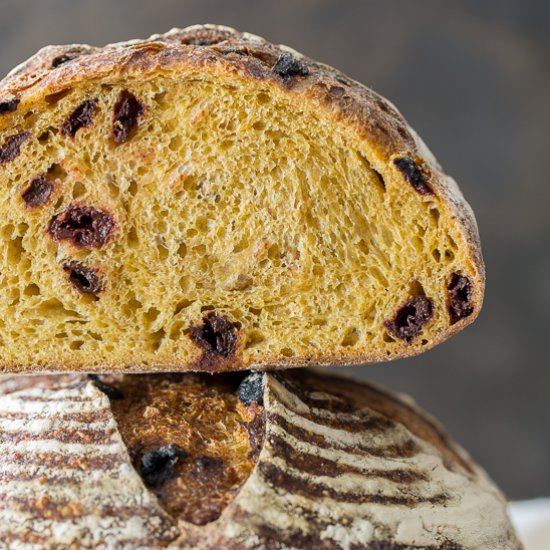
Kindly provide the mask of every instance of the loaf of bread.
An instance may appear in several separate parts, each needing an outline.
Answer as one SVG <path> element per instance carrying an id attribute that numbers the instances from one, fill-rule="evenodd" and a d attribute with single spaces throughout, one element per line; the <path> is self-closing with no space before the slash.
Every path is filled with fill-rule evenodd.
<path id="1" fill-rule="evenodd" d="M 118 548 L 255 549 L 514 550 L 521 549 L 506 515 L 504 498 L 482 470 L 442 430 L 440 426 L 410 401 L 369 385 L 304 370 L 275 373 L 237 373 L 209 375 L 196 373 L 95 376 L 74 375 L 12 378 L 0 383 L 0 540 L 11 548 Z"/>
<path id="2" fill-rule="evenodd" d="M 87 46 L 47 47 L 0 82 L 0 371 L 104 371 L 189 370 L 220 371 L 253 367 L 367 363 L 417 354 L 437 344 L 473 321 L 482 307 L 484 272 L 474 216 L 455 184 L 391 103 L 334 69 L 252 35 L 224 27 L 197 26 L 138 41 L 95 48 Z"/>

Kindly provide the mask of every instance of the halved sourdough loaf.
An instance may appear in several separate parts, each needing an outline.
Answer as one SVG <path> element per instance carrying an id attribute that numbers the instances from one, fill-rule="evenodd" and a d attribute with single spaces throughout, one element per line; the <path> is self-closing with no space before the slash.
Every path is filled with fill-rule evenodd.
<path id="1" fill-rule="evenodd" d="M 388 101 L 335 70 L 252 35 L 217 26 L 198 26 L 139 41 L 94 48 L 87 46 L 48 47 L 11 73 L 0 85 L 0 370 L 222 370 L 305 364 L 349 364 L 384 360 L 416 354 L 437 344 L 474 320 L 483 302 L 484 274 L 475 219 L 453 180 L 445 175 L 427 148 Z"/>
<path id="2" fill-rule="evenodd" d="M 506 515 L 505 500 L 486 475 L 442 430 L 440 426 L 408 400 L 354 381 L 298 370 L 272 374 L 231 375 L 179 374 L 121 375 L 90 379 L 83 376 L 17 377 L 0 384 L 0 540 L 11 548 L 120 548 L 257 549 L 512 550 L 521 548 Z"/>

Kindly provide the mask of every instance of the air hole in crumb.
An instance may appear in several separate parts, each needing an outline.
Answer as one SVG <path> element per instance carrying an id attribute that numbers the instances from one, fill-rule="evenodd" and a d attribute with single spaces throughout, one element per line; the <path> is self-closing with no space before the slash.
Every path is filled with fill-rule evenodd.
<path id="1" fill-rule="evenodd" d="M 447 261 L 451 261 L 453 260 L 455 256 L 454 252 L 450 250 L 446 250 L 444 254 L 445 258 Z"/>
<path id="2" fill-rule="evenodd" d="M 187 254 L 187 247 L 185 243 L 181 243 L 178 248 L 177 251 L 177 255 L 181 257 L 183 260 Z"/>
<path id="3" fill-rule="evenodd" d="M 384 343 L 385 342 L 390 343 L 394 343 L 395 341 L 395 339 L 391 337 L 388 333 L 384 333 L 383 336 Z"/>
<path id="4" fill-rule="evenodd" d="M 194 303 L 195 303 L 195 300 L 191 300 L 186 299 L 179 301 L 175 308 L 174 312 L 174 316 L 179 314 L 180 312 L 189 307 Z"/>
<path id="5" fill-rule="evenodd" d="M 367 243 L 366 243 L 364 239 L 362 239 L 357 243 L 357 247 L 363 254 L 368 255 L 369 251 L 369 247 Z"/>
<path id="6" fill-rule="evenodd" d="M 235 281 L 231 287 L 231 290 L 242 291 L 246 290 L 252 286 L 253 282 L 253 278 L 248 274 L 240 273 Z"/>
<path id="7" fill-rule="evenodd" d="M 274 244 L 269 247 L 267 254 L 269 259 L 274 260 L 280 260 L 281 256 L 281 250 L 278 244 Z"/>
<path id="8" fill-rule="evenodd" d="M 26 296 L 36 296 L 41 294 L 40 288 L 35 284 L 31 283 L 24 288 L 23 294 Z"/>
<path id="9" fill-rule="evenodd" d="M 150 342 L 152 351 L 158 351 L 158 350 L 162 344 L 163 341 L 166 336 L 166 331 L 162 328 L 157 331 L 152 333 L 151 333 L 150 337 L 151 341 Z"/>
<path id="10" fill-rule="evenodd" d="M 175 136 L 173 137 L 172 137 L 168 146 L 171 151 L 177 151 L 182 148 L 183 141 L 181 137 L 182 136 Z"/>
<path id="11" fill-rule="evenodd" d="M 57 163 L 53 163 L 50 167 L 47 172 L 48 177 L 51 179 L 62 179 L 66 177 L 67 173 L 63 166 Z"/>
<path id="12" fill-rule="evenodd" d="M 440 262 L 441 258 L 441 254 L 439 250 L 437 248 L 432 250 L 432 255 L 437 262 Z"/>
<path id="13" fill-rule="evenodd" d="M 175 322 L 170 330 L 169 337 L 172 340 L 179 340 L 182 336 L 184 332 L 183 327 L 184 329 L 184 323 L 180 321 L 176 321 L 178 322 Z"/>
<path id="14" fill-rule="evenodd" d="M 260 331 L 256 330 L 250 330 L 247 334 L 244 349 L 248 349 L 256 347 L 265 341 L 265 336 Z"/>
<path id="15" fill-rule="evenodd" d="M 160 311 L 156 308 L 153 307 L 146 311 L 144 314 L 145 319 L 151 324 L 155 322 L 159 316 L 160 315 Z"/>
<path id="16" fill-rule="evenodd" d="M 129 247 L 132 248 L 136 248 L 139 244 L 139 239 L 138 237 L 136 228 L 132 226 L 128 231 L 127 236 L 127 242 Z"/>
<path id="17" fill-rule="evenodd" d="M 61 100 L 69 95 L 73 90 L 72 88 L 66 88 L 66 89 L 50 94 L 46 95 L 45 97 L 45 101 L 51 106 L 52 106 L 56 104 Z"/>
<path id="18" fill-rule="evenodd" d="M 434 207 L 430 208 L 429 212 L 432 218 L 436 223 L 438 222 L 440 217 L 440 213 L 438 209 Z"/>
<path id="19" fill-rule="evenodd" d="M 153 97 L 153 101 L 158 104 L 161 105 L 165 104 L 166 102 L 166 92 L 157 92 Z"/>
<path id="20" fill-rule="evenodd" d="M 84 346 L 85 342 L 82 340 L 76 340 L 70 342 L 69 347 L 72 350 L 79 350 Z"/>
<path id="21" fill-rule="evenodd" d="M 295 355 L 295 353 L 293 349 L 287 347 L 281 349 L 280 354 L 285 357 L 291 357 Z"/>
<path id="22" fill-rule="evenodd" d="M 373 169 L 372 170 L 372 171 L 374 175 L 374 180 L 376 184 L 380 189 L 382 192 L 386 192 L 386 187 L 385 182 L 382 176 L 377 170 Z"/>
<path id="23" fill-rule="evenodd" d="M 379 268 L 375 266 L 372 266 L 369 271 L 373 275 L 383 286 L 383 287 L 387 288 L 390 286 L 388 280 Z"/>
<path id="24" fill-rule="evenodd" d="M 135 180 L 131 180 L 131 181 L 128 188 L 128 192 L 132 197 L 136 196 L 138 190 L 137 183 Z"/>
<path id="25" fill-rule="evenodd" d="M 271 99 L 269 95 L 267 93 L 261 92 L 263 93 L 258 94 L 257 98 L 257 102 L 261 105 L 264 105 L 270 103 Z"/>
<path id="26" fill-rule="evenodd" d="M 86 189 L 83 183 L 78 181 L 73 185 L 72 196 L 73 200 L 83 197 L 86 193 Z"/>
<path id="27" fill-rule="evenodd" d="M 409 291 L 411 296 L 425 296 L 425 292 L 423 286 L 419 281 L 415 280 L 410 283 L 409 287 Z"/>
<path id="28" fill-rule="evenodd" d="M 348 329 L 342 340 L 341 345 L 345 347 L 349 347 L 354 346 L 358 343 L 359 338 L 359 334 L 357 329 L 353 327 L 353 328 Z"/>
<path id="29" fill-rule="evenodd" d="M 13 238 L 6 243 L 7 253 L 7 259 L 8 263 L 12 264 L 16 264 L 20 262 L 24 249 L 23 245 L 23 241 L 22 237 L 18 236 Z"/>
<path id="30" fill-rule="evenodd" d="M 254 130 L 261 131 L 265 129 L 266 127 L 266 126 L 265 122 L 261 121 L 256 121 L 252 126 Z"/>

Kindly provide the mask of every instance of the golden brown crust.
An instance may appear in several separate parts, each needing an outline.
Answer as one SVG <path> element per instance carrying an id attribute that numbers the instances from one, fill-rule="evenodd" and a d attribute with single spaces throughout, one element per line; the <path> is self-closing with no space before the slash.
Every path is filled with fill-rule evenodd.
<path id="1" fill-rule="evenodd" d="M 156 35 L 147 40 L 139 40 L 96 48 L 81 45 L 47 47 L 12 72 L 0 85 L 0 102 L 17 99 L 21 109 L 29 109 L 47 94 L 54 94 L 82 82 L 101 78 L 171 72 L 183 68 L 191 68 L 258 81 L 324 111 L 327 117 L 367 141 L 382 166 L 399 157 L 415 159 L 429 177 L 430 188 L 441 200 L 441 207 L 456 223 L 462 241 L 458 246 L 467 251 L 473 274 L 471 304 L 473 312 L 440 332 L 424 346 L 411 346 L 404 342 L 395 345 L 391 354 L 370 352 L 368 362 L 386 361 L 420 353 L 439 344 L 475 320 L 482 306 L 485 278 L 477 226 L 472 212 L 452 178 L 446 175 L 430 152 L 393 105 L 369 89 L 330 67 L 306 58 L 284 46 L 276 46 L 260 38 L 225 27 L 206 25 L 171 31 L 163 35 Z M 292 357 L 266 356 L 256 360 L 237 363 L 207 354 L 198 354 L 185 368 L 198 371 L 220 371 L 251 368 L 284 368 L 303 365 L 348 365 L 365 363 L 365 354 L 349 347 L 331 355 L 321 349 L 316 355 Z M 298 79 L 288 79 L 271 70 L 281 55 L 289 52 L 307 67 L 307 75 Z M 80 363 L 59 360 L 59 371 L 87 368 L 96 372 L 107 372 L 114 366 L 105 361 L 100 365 L 84 365 Z M 0 116 L 0 130 L 10 124 L 11 114 Z M 181 364 L 159 364 L 161 370 L 182 369 Z M 7 372 L 19 370 L 19 365 L 3 364 L 2 369 Z M 47 364 L 49 372 L 58 371 Z M 37 370 L 45 368 L 38 364 L 33 367 Z"/>

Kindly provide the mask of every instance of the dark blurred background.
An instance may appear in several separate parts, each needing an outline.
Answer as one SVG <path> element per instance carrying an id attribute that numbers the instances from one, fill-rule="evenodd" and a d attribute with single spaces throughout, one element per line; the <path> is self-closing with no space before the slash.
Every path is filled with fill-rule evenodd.
<path id="1" fill-rule="evenodd" d="M 463 333 L 421 357 L 396 363 L 354 369 L 354 374 L 411 394 L 422 406 L 439 418 L 513 499 L 550 495 L 550 362 L 548 358 L 550 335 L 550 6 L 549 0 L 464 0 L 457 2 L 394 0 L 281 0 L 277 1 L 179 0 L 0 0 L 0 72 L 4 73 L 46 44 L 83 42 L 96 45 L 145 36 L 177 26 L 208 22 L 224 24 L 265 36 L 272 41 L 288 44 L 310 56 L 337 67 L 393 101 L 459 184 L 477 214 L 487 266 L 488 283 L 485 306 L 477 322 Z"/>

